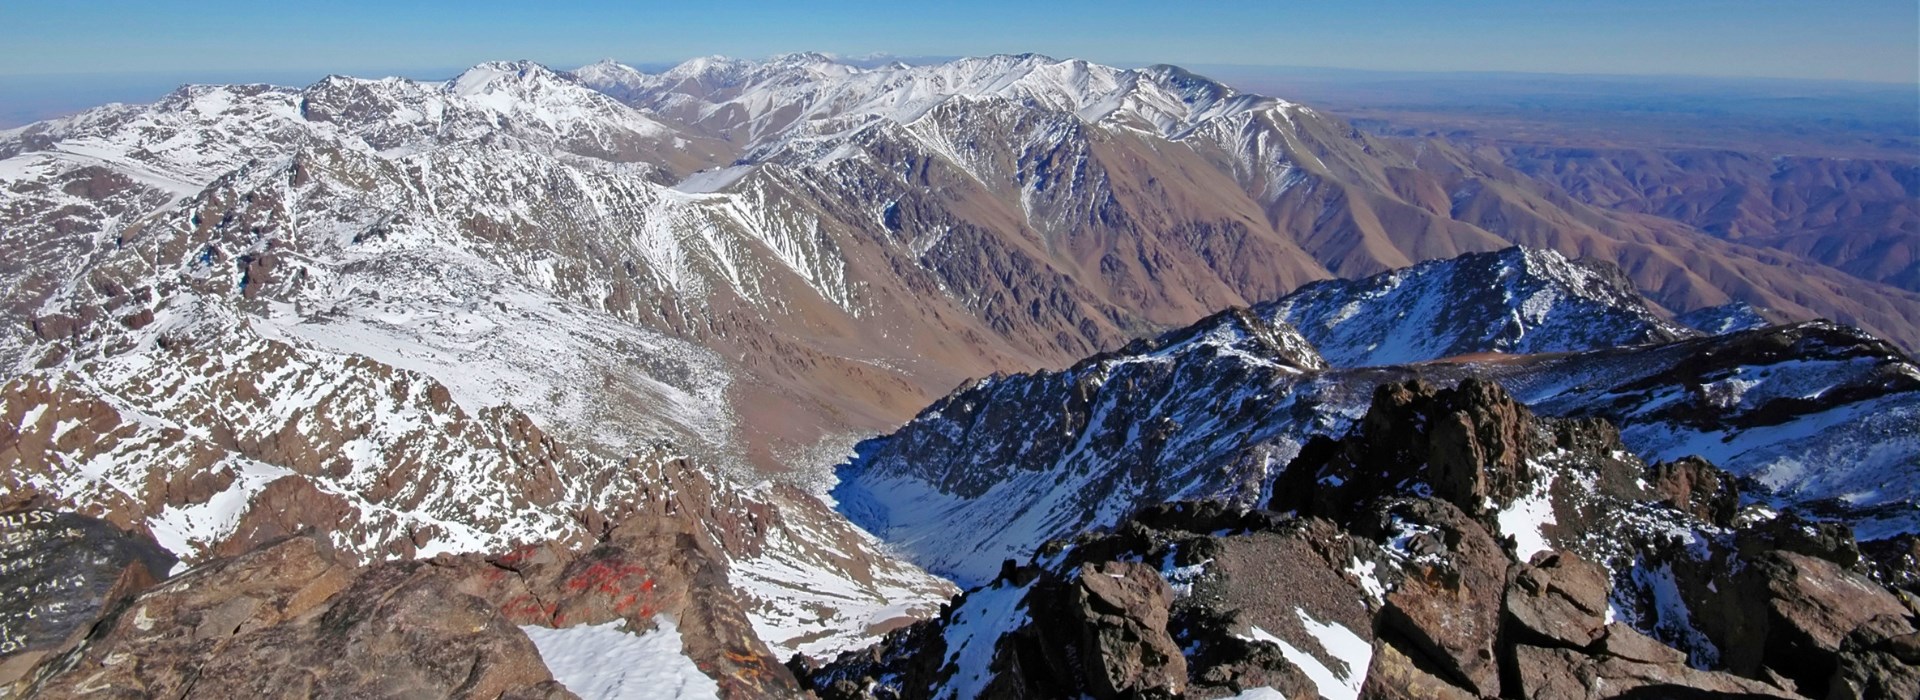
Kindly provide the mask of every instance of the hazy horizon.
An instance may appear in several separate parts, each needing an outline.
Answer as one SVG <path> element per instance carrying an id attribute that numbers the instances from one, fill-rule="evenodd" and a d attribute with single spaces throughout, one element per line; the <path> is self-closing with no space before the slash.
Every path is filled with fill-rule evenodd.
<path id="1" fill-rule="evenodd" d="M 797 5 L 759 0 L 693 4 L 586 1 L 553 6 L 500 2 L 394 4 L 357 0 L 315 5 L 264 6 L 233 0 L 205 0 L 184 7 L 112 0 L 84 5 L 24 0 L 0 12 L 0 75 L 182 73 L 224 70 L 343 73 L 469 65 L 488 59 L 529 57 L 552 65 L 579 65 L 608 55 L 652 62 L 712 54 L 754 57 L 800 50 L 935 56 L 1030 52 L 1098 61 L 1415 70 L 1799 78 L 1899 83 L 1920 82 L 1920 8 L 1908 0 L 1840 0 L 1822 3 L 1739 0 L 1702 0 L 1679 5 L 1642 0 L 1600 0 L 1571 4 L 1500 0 L 1447 5 L 1400 0 L 1369 0 L 1335 4 L 1216 3 L 1184 8 L 1134 1 L 1025 3 L 1002 0 L 908 4 L 861 1 Z"/>
<path id="2" fill-rule="evenodd" d="M 1428 79 L 1469 82 L 1483 86 L 1501 86 L 1499 92 L 1511 92 L 1526 85 L 1554 85 L 1555 90 L 1607 83 L 1636 85 L 1665 92 L 1701 94 L 1731 90 L 1773 96 L 1851 99 L 1864 94 L 1880 101 L 1920 99 L 1920 84 L 1826 79 L 1657 74 L 1560 73 L 1533 71 L 1392 70 L 1331 66 L 1188 63 L 1181 66 L 1252 92 L 1271 90 L 1274 78 L 1303 78 L 1313 83 L 1349 87 L 1389 85 L 1398 79 Z M 190 71 L 167 70 L 23 75 L 0 74 L 0 128 L 11 128 L 40 120 L 62 116 L 112 102 L 149 103 L 186 84 L 263 83 L 299 88 L 333 74 L 371 78 L 397 76 L 420 80 L 450 79 L 473 65 L 459 65 L 343 71 L 287 69 L 221 69 Z M 700 56 L 650 61 L 603 56 L 644 70 L 658 71 Z M 911 62 L 951 61 L 957 56 L 900 56 L 874 52 L 841 56 L 851 61 L 878 56 Z M 558 70 L 570 70 L 598 59 L 568 63 L 517 57 L 498 57 L 484 60 L 531 60 Z M 1138 67 L 1166 61 L 1135 60 L 1110 62 L 1120 67 Z M 1309 99 L 1314 95 L 1274 93 L 1282 97 Z M 738 56 L 758 61 L 769 56 Z"/>

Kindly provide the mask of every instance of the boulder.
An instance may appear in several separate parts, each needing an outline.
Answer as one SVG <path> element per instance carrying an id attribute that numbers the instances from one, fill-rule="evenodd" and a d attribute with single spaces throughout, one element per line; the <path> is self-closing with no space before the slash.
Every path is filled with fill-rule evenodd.
<path id="1" fill-rule="evenodd" d="M 623 620 L 627 630 L 644 631 L 655 628 L 657 615 L 673 618 L 681 635 L 685 653 L 717 681 L 724 695 L 735 697 L 781 697 L 801 692 L 793 674 L 760 640 L 728 580 L 724 556 L 709 535 L 689 519 L 634 512 L 608 528 L 602 542 L 584 547 L 563 543 L 530 544 L 497 556 L 444 557 L 436 562 L 457 577 L 459 590 L 493 603 L 513 624 L 561 628 Z"/>
<path id="2" fill-rule="evenodd" d="M 1697 670 L 1682 663 L 1650 663 L 1612 656 L 1590 657 L 1576 650 L 1519 645 L 1515 650 L 1519 696 L 1536 700 L 1599 700 L 1607 698 L 1703 698 L 1766 697 L 1794 698 L 1798 696 L 1766 683 L 1721 672 Z"/>
<path id="3" fill-rule="evenodd" d="M 1500 691 L 1500 675 L 1495 653 L 1502 613 L 1502 594 L 1510 561 L 1501 545 L 1477 522 L 1444 501 L 1414 501 L 1395 509 L 1407 519 L 1434 527 L 1441 531 L 1446 552 L 1436 563 L 1413 563 L 1399 587 L 1389 594 L 1379 624 L 1383 632 L 1407 641 L 1413 652 L 1433 661 L 1448 680 L 1481 695 L 1497 695 Z"/>
<path id="4" fill-rule="evenodd" d="M 1413 660 L 1392 644 L 1376 643 L 1366 682 L 1362 687 L 1361 697 L 1373 700 L 1475 700 L 1478 696 L 1418 667 Z"/>
<path id="5" fill-rule="evenodd" d="M 1552 447 L 1551 438 L 1531 412 L 1494 383 L 1470 377 L 1451 388 L 1437 388 L 1419 379 L 1377 386 L 1367 413 L 1349 434 L 1338 441 L 1319 436 L 1308 442 L 1275 483 L 1270 508 L 1326 517 L 1350 526 L 1375 514 L 1377 504 L 1393 498 L 1430 494 L 1476 517 L 1488 517 L 1534 486 L 1532 458 Z"/>
<path id="6" fill-rule="evenodd" d="M 1827 697 L 1832 700 L 1869 700 L 1879 698 L 1920 698 L 1920 634 L 1911 620 L 1881 615 L 1852 632 L 1842 644 L 1835 674 L 1828 684 Z"/>
<path id="7" fill-rule="evenodd" d="M 1606 627 L 1598 649 L 1598 653 L 1631 661 L 1659 664 L 1683 664 L 1687 658 L 1684 652 L 1664 644 L 1624 624 L 1610 623 Z"/>
<path id="8" fill-rule="evenodd" d="M 1610 584 L 1605 570 L 1571 553 L 1555 551 L 1537 554 L 1532 565 L 1521 566 L 1513 583 L 1506 588 L 1505 602 L 1509 619 L 1520 633 L 1531 641 L 1550 646 L 1586 647 L 1603 637 Z"/>
<path id="9" fill-rule="evenodd" d="M 26 509 L 0 515 L 0 590 L 7 594 L 0 598 L 0 686 L 16 680 L 47 652 L 59 648 L 90 629 L 107 612 L 169 575 L 176 558 L 148 537 L 127 533 L 101 519 L 44 509 Z"/>
<path id="10" fill-rule="evenodd" d="M 1052 604 L 1033 605 L 1035 624 L 1042 638 L 1064 654 L 1048 660 L 1058 669 L 1070 667 L 1077 658 L 1084 692 L 1096 698 L 1143 697 L 1174 697 L 1184 692 L 1187 676 L 1186 659 L 1167 629 L 1174 591 L 1153 567 L 1133 562 L 1106 562 L 1081 566 L 1071 580 L 1050 596 Z"/>
<path id="11" fill-rule="evenodd" d="M 1748 590 L 1763 595 L 1765 636 L 1728 639 L 1723 645 L 1728 666 L 1736 673 L 1753 672 L 1763 664 L 1794 680 L 1802 690 L 1817 695 L 1839 668 L 1841 647 L 1853 631 L 1882 616 L 1905 620 L 1910 612 L 1895 596 L 1863 576 L 1847 570 L 1832 561 L 1792 552 L 1776 551 L 1752 562 L 1743 575 L 1753 579 Z"/>
<path id="12" fill-rule="evenodd" d="M 1751 558 L 1773 550 L 1785 551 L 1823 559 L 1852 570 L 1862 564 L 1863 554 L 1848 523 L 1809 520 L 1792 511 L 1786 511 L 1773 518 L 1755 524 L 1738 532 L 1737 544 L 1742 553 Z"/>
<path id="13" fill-rule="evenodd" d="M 1731 525 L 1739 506 L 1738 488 L 1732 476 L 1697 457 L 1685 457 L 1678 460 L 1656 464 L 1652 467 L 1650 480 L 1657 501 L 1707 522 L 1724 527 Z"/>

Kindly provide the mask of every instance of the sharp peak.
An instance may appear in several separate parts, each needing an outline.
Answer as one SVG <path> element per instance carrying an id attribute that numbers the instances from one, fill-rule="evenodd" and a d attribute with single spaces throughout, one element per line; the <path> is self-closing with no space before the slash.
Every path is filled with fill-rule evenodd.
<path id="1" fill-rule="evenodd" d="M 541 82 L 548 81 L 578 85 L 578 80 L 570 72 L 560 71 L 531 60 L 522 59 L 509 61 L 489 61 L 476 64 L 446 83 L 448 89 L 463 94 L 487 88 L 505 79 L 529 82 Z"/>
<path id="2" fill-rule="evenodd" d="M 840 56 L 827 52 L 803 51 L 775 54 L 767 58 L 766 63 L 797 63 L 806 64 L 829 63 L 841 63 Z"/>
<path id="3" fill-rule="evenodd" d="M 563 71 L 554 69 L 546 65 L 530 59 L 519 59 L 515 60 L 500 60 L 486 61 L 476 64 L 462 72 L 461 76 L 484 72 L 489 73 L 512 73 L 523 76 L 534 75 L 551 75 L 556 77 L 563 76 Z"/>

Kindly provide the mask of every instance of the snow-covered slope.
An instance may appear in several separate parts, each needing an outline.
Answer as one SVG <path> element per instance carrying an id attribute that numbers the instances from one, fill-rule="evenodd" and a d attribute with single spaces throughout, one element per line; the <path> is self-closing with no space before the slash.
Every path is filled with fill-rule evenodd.
<path id="1" fill-rule="evenodd" d="M 807 211 L 725 195 L 687 196 L 666 186 L 678 161 L 699 156 L 696 145 L 649 117 L 536 64 L 483 64 L 446 83 L 331 78 L 304 89 L 192 86 L 151 107 L 110 107 L 4 134 L 0 178 L 10 238 L 28 244 L 26 258 L 6 267 L 8 453 L 21 461 L 6 485 L 154 531 L 176 552 L 195 560 L 308 525 L 325 529 L 342 549 L 363 558 L 499 551 L 527 541 L 588 541 L 582 515 L 642 503 L 672 480 L 661 465 L 691 455 L 690 472 L 763 518 L 749 534 L 721 533 L 755 624 L 777 651 L 831 652 L 938 607 L 951 587 L 894 558 L 803 489 L 730 485 L 749 471 L 733 405 L 743 362 L 711 338 L 732 335 L 727 308 L 774 312 L 809 294 L 831 308 L 851 302 L 846 282 Z"/>
<path id="2" fill-rule="evenodd" d="M 1298 446 L 1298 436 L 1315 426 L 1328 430 L 1340 423 L 1304 414 L 1299 424 L 1275 419 L 1308 373 L 1326 366 L 1291 328 L 1266 322 L 1242 309 L 1225 312 L 1188 329 L 1086 360 L 1065 371 L 983 379 L 934 404 L 898 433 L 862 445 L 859 457 L 841 470 L 842 481 L 832 494 L 846 515 L 930 570 L 974 586 L 995 576 L 1003 559 L 1025 559 L 1041 542 L 1116 522 L 1142 504 L 1187 498 L 1229 498 L 1250 504 Z"/>
<path id="3" fill-rule="evenodd" d="M 1244 506 L 1266 502 L 1278 476 L 1312 435 L 1341 435 L 1365 410 L 1376 384 L 1418 376 L 1445 386 L 1470 375 L 1494 378 L 1545 415 L 1605 417 L 1619 427 L 1626 447 L 1649 462 L 1699 454 L 1749 482 L 1746 497 L 1780 507 L 1848 517 L 1868 539 L 1920 531 L 1920 366 L 1882 341 L 1845 327 L 1817 323 L 1576 354 L 1502 358 L 1371 368 L 1320 370 L 1253 352 L 1227 352 L 1205 343 L 1139 347 L 1089 360 L 1066 372 L 996 377 L 965 388 L 936 404 L 897 433 L 865 444 L 860 457 L 842 469 L 843 482 L 834 493 L 843 512 L 928 568 L 974 586 L 994 577 L 1001 559 L 1025 559 L 1047 540 L 1113 524 L 1138 507 L 1179 498 L 1220 499 Z M 1188 331 L 1210 335 L 1206 323 Z"/>
<path id="4" fill-rule="evenodd" d="M 1857 330 L 1824 321 L 1740 332 L 1639 350 L 1606 350 L 1533 363 L 1477 367 L 1544 413 L 1607 418 L 1621 428 L 1623 442 L 1648 461 L 1668 461 L 1691 455 L 1702 457 L 1742 478 L 1758 499 L 1777 507 L 1800 507 L 1818 515 L 1846 517 L 1864 541 L 1920 531 L 1920 366 L 1891 345 Z"/>
<path id="5" fill-rule="evenodd" d="M 1603 263 L 1569 260 L 1555 251 L 1513 248 L 1494 253 L 1472 254 L 1355 280 L 1332 280 L 1309 285 L 1258 310 L 1296 326 L 1333 365 L 1345 367 L 1404 364 L 1480 352 L 1523 354 L 1575 351 L 1614 346 L 1662 342 L 1694 335 L 1693 331 L 1657 317 L 1618 270 Z"/>
<path id="6" fill-rule="evenodd" d="M 862 69 L 824 54 L 800 53 L 775 56 L 765 62 L 716 57 L 697 58 L 653 76 L 606 60 L 576 70 L 573 74 L 589 85 L 634 104 L 650 107 L 660 113 L 692 116 L 692 123 L 738 129 L 757 139 L 811 121 L 878 117 L 911 124 L 945 102 L 1000 98 L 1051 111 L 1071 113 L 1088 122 L 1149 130 L 1172 139 L 1181 137 L 1205 121 L 1238 113 L 1289 106 L 1281 99 L 1242 93 L 1169 65 L 1127 71 L 1080 60 L 1060 60 L 1033 54 L 999 55 L 917 66 L 897 63 Z"/>

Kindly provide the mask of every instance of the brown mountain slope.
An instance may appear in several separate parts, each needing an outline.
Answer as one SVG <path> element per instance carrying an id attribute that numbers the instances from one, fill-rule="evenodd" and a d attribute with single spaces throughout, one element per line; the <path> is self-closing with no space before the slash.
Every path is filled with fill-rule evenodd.
<path id="1" fill-rule="evenodd" d="M 1911 291 L 1920 291 L 1920 203 L 1920 164 L 1887 160 L 1781 157 L 1729 151 L 1676 151 L 1518 147 L 1505 149 L 1502 156 L 1515 169 L 1563 188 L 1578 200 L 1617 211 L 1651 214 L 1678 221 L 1721 238 L 1790 251 L 1869 280 L 1887 283 Z"/>

